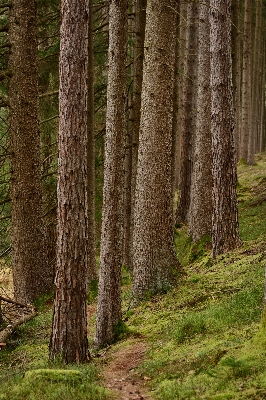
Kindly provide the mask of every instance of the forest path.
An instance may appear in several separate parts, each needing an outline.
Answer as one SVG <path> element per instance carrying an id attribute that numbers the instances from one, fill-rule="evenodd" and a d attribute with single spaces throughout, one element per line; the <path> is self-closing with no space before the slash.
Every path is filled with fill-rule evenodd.
<path id="1" fill-rule="evenodd" d="M 113 390 L 117 395 L 117 399 L 122 400 L 152 400 L 145 385 L 150 378 L 141 376 L 141 374 L 135 370 L 145 358 L 146 344 L 138 339 L 126 343 L 118 348 L 107 352 L 105 359 L 105 365 L 102 372 L 106 387 Z"/>

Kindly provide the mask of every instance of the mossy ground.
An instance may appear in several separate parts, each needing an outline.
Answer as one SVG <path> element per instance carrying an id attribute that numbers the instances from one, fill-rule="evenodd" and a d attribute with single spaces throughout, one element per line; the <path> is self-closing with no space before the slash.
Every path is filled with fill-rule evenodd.
<path id="1" fill-rule="evenodd" d="M 264 278 L 266 241 L 266 154 L 257 155 L 256 166 L 239 165 L 239 181 L 238 185 L 240 229 L 243 246 L 234 252 L 211 259 L 208 238 L 196 245 L 187 238 L 185 225 L 176 230 L 176 241 L 177 253 L 186 271 L 187 275 L 180 278 L 178 285 L 166 294 L 156 296 L 132 309 L 127 309 L 130 298 L 130 280 L 127 273 L 123 270 L 123 311 L 127 329 L 123 329 L 122 342 L 113 345 L 113 349 L 126 346 L 134 335 L 146 342 L 148 350 L 146 357 L 139 370 L 143 377 L 149 378 L 148 382 L 153 398 L 162 400 L 193 399 L 219 400 L 232 399 L 266 399 L 266 323 L 260 323 L 263 306 Z M 112 394 L 102 389 L 98 374 L 102 362 L 95 360 L 87 365 L 74 366 L 50 365 L 47 360 L 51 321 L 51 305 L 47 299 L 47 305 L 41 308 L 38 317 L 17 329 L 0 355 L 0 399 L 38 399 L 42 400 L 59 399 L 112 399 Z M 30 370 L 51 370 L 48 376 L 44 372 L 26 373 Z M 62 369 L 79 372 L 74 372 L 62 373 Z M 95 319 L 93 315 L 88 323 L 92 324 Z"/>

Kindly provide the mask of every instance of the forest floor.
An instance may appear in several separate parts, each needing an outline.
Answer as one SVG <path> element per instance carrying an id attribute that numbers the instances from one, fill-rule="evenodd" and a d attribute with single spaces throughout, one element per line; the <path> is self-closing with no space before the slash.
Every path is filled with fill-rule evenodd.
<path id="1" fill-rule="evenodd" d="M 53 297 L 42 298 L 37 305 L 38 316 L 17 328 L 0 352 L 0 400 L 191 400 L 266 400 L 266 332 L 260 321 L 263 307 L 266 249 L 266 154 L 257 155 L 255 166 L 238 165 L 238 189 L 240 232 L 243 243 L 241 248 L 213 259 L 210 253 L 208 239 L 194 245 L 188 237 L 186 226 L 177 227 L 175 234 L 177 254 L 187 274 L 179 279 L 178 284 L 166 293 L 154 296 L 131 310 L 128 306 L 130 297 L 131 279 L 124 268 L 122 292 L 123 318 L 126 327 L 115 343 L 95 354 L 92 345 L 95 322 L 96 299 L 91 299 L 88 307 L 89 333 L 92 361 L 85 365 L 63 365 L 59 362 L 51 365 L 48 360 L 48 348 L 51 328 Z"/>
<path id="2" fill-rule="evenodd" d="M 137 339 L 127 342 L 127 344 L 111 352 L 107 357 L 105 361 L 106 365 L 103 369 L 102 375 L 105 386 L 113 391 L 119 400 L 150 400 L 151 398 L 148 392 L 146 385 L 150 378 L 146 376 L 141 376 L 137 371 L 137 369 L 144 360 L 146 351 L 146 343 Z"/>

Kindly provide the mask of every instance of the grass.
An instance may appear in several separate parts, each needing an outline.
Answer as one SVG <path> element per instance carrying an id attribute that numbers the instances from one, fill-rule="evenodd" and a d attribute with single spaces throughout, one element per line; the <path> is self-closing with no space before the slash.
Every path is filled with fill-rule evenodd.
<path id="1" fill-rule="evenodd" d="M 122 296 L 125 324 L 117 325 L 117 337 L 128 344 L 132 336 L 137 336 L 147 342 L 148 350 L 145 360 L 138 370 L 141 375 L 150 379 L 145 382 L 149 385 L 153 399 L 164 400 L 185 400 L 266 399 L 266 377 L 265 366 L 266 344 L 266 316 L 263 326 L 260 321 L 263 307 L 266 225 L 266 154 L 257 156 L 256 166 L 239 165 L 239 181 L 238 186 L 240 231 L 244 246 L 231 253 L 222 255 L 213 260 L 210 254 L 208 237 L 196 245 L 187 237 L 185 225 L 176 230 L 176 244 L 178 256 L 188 274 L 179 280 L 178 286 L 166 293 L 151 298 L 133 309 L 127 309 L 130 298 L 130 274 L 123 268 L 123 292 Z M 51 322 L 51 306 L 48 299 L 43 299 L 38 317 L 26 324 L 19 327 L 9 340 L 7 346 L 0 354 L 0 399 L 30 399 L 83 399 L 112 399 L 112 394 L 103 388 L 98 373 L 101 367 L 96 360 L 88 365 L 71 366 L 50 365 L 47 359 Z M 95 287 L 88 301 L 94 302 Z M 89 323 L 96 321 L 93 316 Z M 121 346 L 121 342 L 112 346 Z"/>

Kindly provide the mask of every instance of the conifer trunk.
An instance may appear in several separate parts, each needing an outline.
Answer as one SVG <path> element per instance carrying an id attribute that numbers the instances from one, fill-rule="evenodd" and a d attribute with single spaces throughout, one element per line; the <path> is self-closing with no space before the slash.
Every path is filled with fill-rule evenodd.
<path id="1" fill-rule="evenodd" d="M 111 343 L 114 337 L 115 326 L 121 319 L 121 295 L 122 238 L 123 218 L 123 164 L 125 133 L 125 120 L 126 64 L 127 42 L 127 0 L 110 0 L 109 23 L 108 76 L 107 99 L 106 130 L 104 175 L 102 232 L 101 237 L 100 271 L 95 342 L 97 347 L 107 343 Z"/>
<path id="2" fill-rule="evenodd" d="M 211 65 L 211 119 L 213 166 L 213 204 L 212 227 L 212 236 L 213 256 L 223 253 L 238 247 L 241 243 L 239 236 L 236 184 L 237 183 L 235 142 L 234 131 L 233 108 L 232 81 L 231 40 L 231 0 L 210 0 L 210 43 Z"/>
<path id="3" fill-rule="evenodd" d="M 145 40 L 144 49 L 143 81 L 141 101 L 141 115 L 138 158 L 136 189 L 136 199 L 134 219 L 133 250 L 133 269 L 134 273 L 133 286 L 133 297 L 138 300 L 149 294 L 165 290 L 172 284 L 175 274 L 180 268 L 175 252 L 173 240 L 173 215 L 172 182 L 171 176 L 172 168 L 171 158 L 172 146 L 173 91 L 174 83 L 175 42 L 176 38 L 176 1 L 172 0 L 161 1 L 157 0 L 148 0 L 147 6 Z"/>
<path id="4" fill-rule="evenodd" d="M 61 4 L 60 55 L 59 68 L 60 80 L 59 95 L 58 178 L 57 195 L 58 199 L 57 226 L 57 259 L 55 283 L 55 295 L 52 331 L 50 343 L 50 360 L 60 359 L 66 363 L 80 363 L 88 361 L 87 318 L 88 241 L 88 210 L 87 187 L 87 125 L 88 121 L 87 104 L 88 88 L 87 84 L 88 74 L 88 16 L 89 10 L 86 0 L 62 0 Z"/>
<path id="5" fill-rule="evenodd" d="M 12 262 L 15 297 L 17 301 L 26 304 L 31 302 L 40 295 L 52 289 L 53 272 L 49 272 L 49 266 L 45 259 L 43 223 L 40 149 L 39 120 L 37 50 L 36 0 L 13 0 L 10 12 L 9 27 L 9 36 L 11 45 L 10 66 L 12 73 L 9 86 L 10 116 L 11 173 L 10 194 L 11 198 L 12 232 L 11 238 L 12 242 Z"/>

